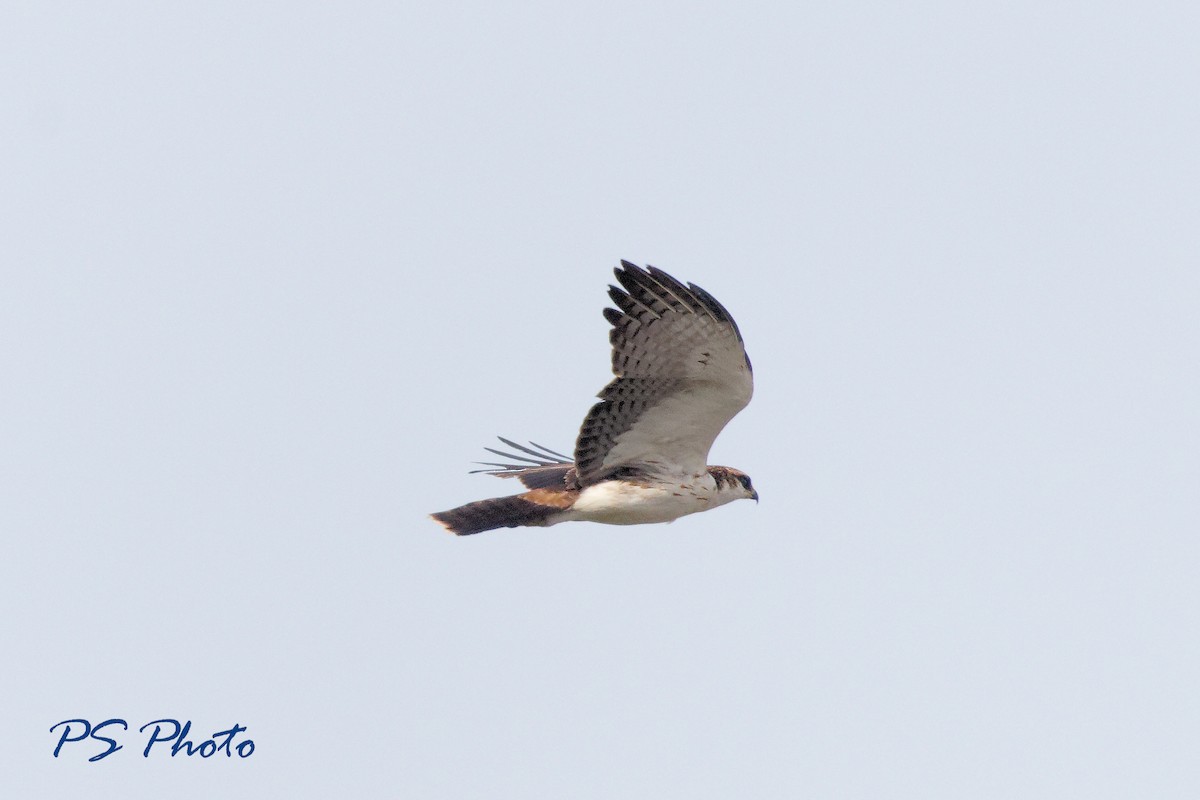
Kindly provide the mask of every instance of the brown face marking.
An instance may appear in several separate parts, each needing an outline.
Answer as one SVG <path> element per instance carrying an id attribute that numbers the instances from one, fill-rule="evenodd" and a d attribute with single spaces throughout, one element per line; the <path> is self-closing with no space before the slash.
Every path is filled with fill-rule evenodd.
<path id="1" fill-rule="evenodd" d="M 720 466 L 711 466 L 707 469 L 719 487 L 733 487 L 741 483 L 739 478 L 746 474 L 736 469 Z"/>

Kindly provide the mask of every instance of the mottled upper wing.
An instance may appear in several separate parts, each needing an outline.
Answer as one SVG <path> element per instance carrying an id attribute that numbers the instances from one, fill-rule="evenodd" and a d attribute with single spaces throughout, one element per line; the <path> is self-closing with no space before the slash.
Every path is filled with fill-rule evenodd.
<path id="1" fill-rule="evenodd" d="M 618 308 L 606 308 L 604 314 L 611 324 L 612 368 L 617 377 L 598 395 L 601 399 L 586 416 L 576 445 L 575 462 L 579 484 L 585 486 L 619 474 L 663 467 L 697 473 L 705 470 L 712 443 L 729 420 L 748 404 L 752 395 L 752 371 L 738 328 L 725 307 L 694 283 L 686 286 L 655 267 L 641 268 L 624 260 L 614 272 L 623 289 L 610 286 L 610 296 Z"/>

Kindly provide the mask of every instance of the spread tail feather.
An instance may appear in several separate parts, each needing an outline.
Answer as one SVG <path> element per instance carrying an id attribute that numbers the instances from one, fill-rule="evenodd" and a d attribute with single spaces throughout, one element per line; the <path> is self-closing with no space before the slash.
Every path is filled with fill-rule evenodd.
<path id="1" fill-rule="evenodd" d="M 502 527 L 537 526 L 547 526 L 563 520 L 554 518 L 560 516 L 565 509 L 569 508 L 578 492 L 538 489 L 523 494 L 476 501 L 447 511 L 431 514 L 433 518 L 455 535 L 469 535 Z"/>

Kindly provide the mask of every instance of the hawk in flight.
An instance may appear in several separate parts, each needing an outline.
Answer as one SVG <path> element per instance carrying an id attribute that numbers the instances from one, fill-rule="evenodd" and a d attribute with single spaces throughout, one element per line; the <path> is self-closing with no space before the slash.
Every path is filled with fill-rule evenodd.
<path id="1" fill-rule="evenodd" d="M 466 535 L 502 527 L 545 526 L 576 520 L 622 525 L 665 522 L 741 499 L 759 499 L 748 475 L 736 469 L 706 464 L 709 451 L 720 430 L 752 399 L 752 370 L 738 327 L 726 308 L 696 284 L 684 285 L 663 271 L 622 261 L 614 273 L 622 288 L 610 286 L 609 295 L 617 307 L 603 310 L 611 325 L 612 369 L 616 377 L 604 388 L 582 424 L 572 458 L 531 442 L 529 448 L 502 438 L 503 443 L 524 455 L 485 448 L 510 462 L 485 464 L 487 473 L 506 478 L 517 477 L 528 491 L 517 495 L 483 500 L 430 515 L 452 533 Z"/>

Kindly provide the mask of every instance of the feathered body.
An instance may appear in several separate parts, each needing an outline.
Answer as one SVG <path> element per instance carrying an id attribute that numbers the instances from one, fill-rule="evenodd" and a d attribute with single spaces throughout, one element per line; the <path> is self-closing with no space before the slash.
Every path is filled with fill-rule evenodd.
<path id="1" fill-rule="evenodd" d="M 568 521 L 590 521 L 621 525 L 665 522 L 741 499 L 758 499 L 749 478 L 738 469 L 706 465 L 707 455 L 718 433 L 752 396 L 752 369 L 736 324 L 723 306 L 699 286 L 681 283 L 655 267 L 644 269 L 625 261 L 614 271 L 622 288 L 610 287 L 610 295 L 617 307 L 604 312 L 611 325 L 612 367 L 616 377 L 605 388 L 583 422 L 572 458 L 532 443 L 528 448 L 505 439 L 500 440 L 523 455 L 486 448 L 509 461 L 489 465 L 488 474 L 517 478 L 530 490 L 518 495 L 479 501 L 431 515 L 453 533 L 465 535 L 500 527 L 546 526 Z"/>

